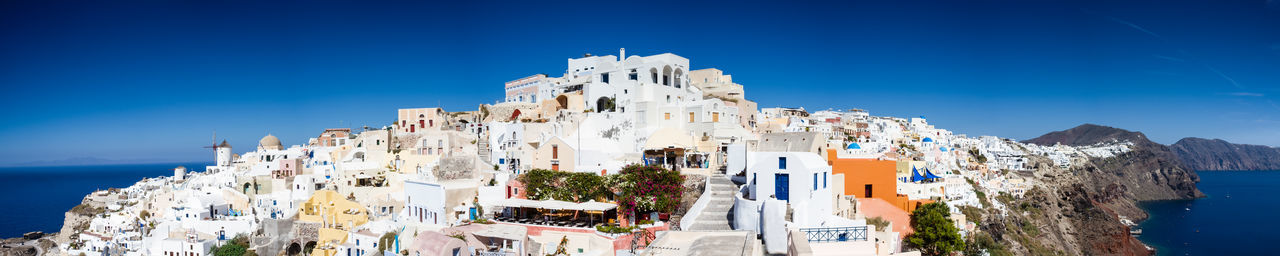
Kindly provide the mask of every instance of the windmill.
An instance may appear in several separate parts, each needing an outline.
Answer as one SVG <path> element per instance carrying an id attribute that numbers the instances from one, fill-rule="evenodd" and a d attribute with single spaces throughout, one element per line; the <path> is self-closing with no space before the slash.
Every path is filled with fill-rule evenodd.
<path id="1" fill-rule="evenodd" d="M 211 145 L 209 146 L 205 146 L 202 148 L 209 148 L 215 152 L 216 155 L 216 153 L 218 148 L 227 146 L 227 142 L 224 140 L 222 144 L 220 146 L 216 141 L 216 131 L 214 131 L 211 140 Z"/>
<path id="2" fill-rule="evenodd" d="M 223 166 L 229 164 L 230 158 L 229 151 L 230 153 L 230 146 L 225 139 L 219 145 L 216 141 L 216 131 L 214 131 L 211 140 L 211 145 L 202 147 L 211 149 L 215 154 L 215 165 Z M 221 152 L 220 149 L 226 149 L 225 152 Z"/>

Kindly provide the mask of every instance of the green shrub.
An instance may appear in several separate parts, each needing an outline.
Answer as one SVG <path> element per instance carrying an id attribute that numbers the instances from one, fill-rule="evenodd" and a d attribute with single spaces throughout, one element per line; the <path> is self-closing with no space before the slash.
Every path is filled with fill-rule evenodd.
<path id="1" fill-rule="evenodd" d="M 607 225 L 596 225 L 596 230 L 603 233 L 613 234 L 617 234 L 630 233 L 636 228 L 632 227 L 626 227 Z"/>
<path id="2" fill-rule="evenodd" d="M 875 226 L 877 231 L 882 230 L 890 225 L 890 221 L 886 220 L 879 216 L 875 216 L 877 217 L 867 218 L 867 224 Z"/>

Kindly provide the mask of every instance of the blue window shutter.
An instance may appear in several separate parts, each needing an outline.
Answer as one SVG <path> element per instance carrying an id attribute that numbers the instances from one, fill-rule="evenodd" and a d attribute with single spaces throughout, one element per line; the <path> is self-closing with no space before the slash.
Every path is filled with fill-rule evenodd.
<path id="1" fill-rule="evenodd" d="M 779 157 L 779 169 L 786 169 L 787 166 L 786 157 Z"/>

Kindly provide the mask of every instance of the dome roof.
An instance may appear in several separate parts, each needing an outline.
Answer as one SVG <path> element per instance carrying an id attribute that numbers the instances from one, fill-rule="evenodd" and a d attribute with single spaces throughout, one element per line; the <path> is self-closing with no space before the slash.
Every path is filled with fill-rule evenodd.
<path id="1" fill-rule="evenodd" d="M 933 142 L 933 139 L 932 139 L 928 137 L 927 137 L 923 139 L 923 142 Z"/>
<path id="2" fill-rule="evenodd" d="M 218 147 L 229 148 L 231 147 L 227 141 L 225 139 L 222 143 L 218 145 Z"/>
<path id="3" fill-rule="evenodd" d="M 283 148 L 282 144 L 278 138 L 270 134 L 261 139 L 259 143 L 259 148 L 268 149 L 272 149 L 279 150 Z"/>
<path id="4" fill-rule="evenodd" d="M 847 147 L 847 149 L 860 149 L 860 145 L 856 143 L 850 143 Z"/>

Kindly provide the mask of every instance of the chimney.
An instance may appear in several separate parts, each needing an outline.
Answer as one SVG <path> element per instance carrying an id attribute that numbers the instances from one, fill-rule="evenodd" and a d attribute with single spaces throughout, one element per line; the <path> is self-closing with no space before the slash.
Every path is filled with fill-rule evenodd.
<path id="1" fill-rule="evenodd" d="M 626 57 L 625 52 L 625 48 L 620 48 L 619 58 L 619 62 L 624 61 Z"/>

